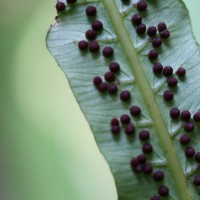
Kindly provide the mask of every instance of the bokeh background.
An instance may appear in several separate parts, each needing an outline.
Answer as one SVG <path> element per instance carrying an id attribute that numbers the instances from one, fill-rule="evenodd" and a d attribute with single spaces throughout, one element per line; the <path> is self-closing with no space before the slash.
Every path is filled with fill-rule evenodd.
<path id="1" fill-rule="evenodd" d="M 0 112 L 0 199 L 5 200 L 116 200 L 117 197 L 113 179 L 109 171 L 109 167 L 98 150 L 88 125 L 75 100 L 65 77 L 47 50 L 45 44 L 45 39 L 46 33 L 54 19 L 56 14 L 54 5 L 56 0 L 9 0 L 0 2 Z M 199 44 L 200 41 L 199 10 L 200 4 L 200 0 L 185 0 L 191 16 L 195 36 Z"/>

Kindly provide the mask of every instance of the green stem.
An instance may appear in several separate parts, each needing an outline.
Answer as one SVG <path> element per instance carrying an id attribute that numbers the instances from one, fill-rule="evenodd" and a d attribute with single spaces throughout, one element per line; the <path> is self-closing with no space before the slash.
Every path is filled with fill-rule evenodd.
<path id="1" fill-rule="evenodd" d="M 126 55 L 136 80 L 138 86 L 144 98 L 144 100 L 148 108 L 150 114 L 158 137 L 160 141 L 160 145 L 161 145 L 164 151 L 167 161 L 167 166 L 169 170 L 170 170 L 176 186 L 178 195 L 179 195 L 179 199 L 184 200 L 192 200 L 192 198 L 187 185 L 186 179 L 182 170 L 173 145 L 165 123 L 152 89 L 151 88 L 138 57 L 136 50 L 133 45 L 129 35 L 127 31 L 121 16 L 113 0 L 102 0 L 109 16 L 112 24 L 116 32 L 118 40 Z"/>

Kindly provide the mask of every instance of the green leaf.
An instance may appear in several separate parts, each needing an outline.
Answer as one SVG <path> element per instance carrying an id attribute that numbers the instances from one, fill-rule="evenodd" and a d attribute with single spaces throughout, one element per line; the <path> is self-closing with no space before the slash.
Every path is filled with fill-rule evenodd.
<path id="1" fill-rule="evenodd" d="M 183 125 L 185 123 L 178 120 L 172 120 L 169 116 L 169 110 L 173 107 L 177 107 L 182 111 L 188 109 L 193 114 L 199 110 L 200 104 L 200 84 L 199 80 L 200 66 L 199 49 L 193 37 L 188 13 L 182 1 L 178 0 L 170 0 L 166 1 L 148 0 L 148 10 L 143 13 L 143 20 L 147 27 L 151 25 L 155 26 L 162 21 L 166 22 L 171 33 L 171 37 L 163 42 L 162 47 L 158 49 L 159 53 L 159 57 L 158 62 L 162 62 L 163 66 L 171 65 L 174 70 L 174 76 L 177 77 L 175 71 L 182 65 L 187 71 L 187 76 L 183 79 L 179 79 L 178 87 L 173 89 L 174 95 L 174 100 L 170 103 L 166 103 L 163 99 L 163 91 L 169 88 L 166 83 L 166 78 L 163 76 L 155 76 L 152 71 L 152 62 L 150 62 L 147 55 L 152 46 L 147 35 L 141 37 L 137 35 L 134 27 L 131 22 L 131 17 L 138 12 L 134 4 L 136 0 L 124 5 L 121 0 L 104 0 L 100 1 L 84 0 L 80 0 L 73 5 L 67 5 L 66 10 L 59 14 L 58 22 L 53 25 L 49 31 L 47 38 L 47 46 L 61 68 L 65 73 L 76 98 L 83 112 L 89 123 L 98 146 L 108 163 L 115 180 L 119 200 L 129 200 L 138 199 L 143 200 L 150 199 L 153 195 L 158 193 L 159 186 L 166 185 L 169 189 L 169 195 L 167 199 L 171 200 L 194 200 L 199 199 L 199 188 L 193 185 L 194 174 L 198 174 L 198 166 L 193 159 L 186 159 L 184 152 L 184 147 L 180 145 L 179 141 L 180 135 L 184 132 Z M 101 20 L 104 26 L 104 30 L 98 34 L 97 40 L 99 41 L 101 50 L 106 46 L 110 46 L 114 48 L 114 56 L 112 59 L 104 58 L 101 52 L 96 54 L 91 54 L 89 51 L 83 52 L 78 49 L 78 42 L 85 39 L 85 31 L 91 28 L 91 23 L 94 18 L 88 18 L 85 14 L 85 10 L 88 5 L 93 5 L 97 7 L 98 13 L 96 18 Z M 142 153 L 142 143 L 138 138 L 138 133 L 145 128 L 150 131 L 150 142 L 154 148 L 154 152 L 148 156 L 148 162 L 152 163 L 154 170 L 160 169 L 164 171 L 165 175 L 164 181 L 157 183 L 153 180 L 152 175 L 136 174 L 132 171 L 130 164 L 131 159 Z M 121 67 L 121 71 L 117 76 L 117 82 L 119 91 L 117 95 L 101 94 L 94 86 L 92 80 L 97 75 L 103 77 L 104 73 L 110 69 L 108 67 L 111 61 L 115 61 L 119 63 Z M 136 134 L 132 137 L 126 136 L 123 125 L 118 137 L 114 137 L 110 130 L 110 122 L 113 117 L 119 118 L 122 114 L 129 114 L 129 108 L 133 105 L 137 105 L 141 107 L 142 111 L 142 116 L 138 118 L 131 117 L 131 121 L 136 127 Z M 196 151 L 200 150 L 199 140 L 200 136 L 198 132 L 200 131 L 199 125 L 195 123 L 195 131 L 191 133 L 192 141 L 190 145 L 195 147 Z M 122 103 L 119 97 L 120 92 L 125 89 L 131 91 L 131 100 L 127 103 Z"/>

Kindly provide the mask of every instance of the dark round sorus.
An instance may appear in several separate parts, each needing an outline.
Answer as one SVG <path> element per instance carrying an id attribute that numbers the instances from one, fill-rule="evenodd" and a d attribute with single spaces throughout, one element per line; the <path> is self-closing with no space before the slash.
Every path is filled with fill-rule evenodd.
<path id="1" fill-rule="evenodd" d="M 125 133 L 128 135 L 133 135 L 135 132 L 135 126 L 132 124 L 128 124 L 125 128 Z"/>
<path id="2" fill-rule="evenodd" d="M 136 27 L 136 32 L 139 34 L 144 34 L 146 31 L 146 25 L 142 23 Z"/>
<path id="3" fill-rule="evenodd" d="M 170 37 L 170 32 L 167 30 L 163 30 L 165 31 L 160 32 L 160 37 L 164 39 L 166 39 Z"/>
<path id="4" fill-rule="evenodd" d="M 180 115 L 180 110 L 179 109 L 174 107 L 174 108 L 171 109 L 169 113 L 170 117 L 173 119 L 178 119 Z"/>
<path id="5" fill-rule="evenodd" d="M 72 4 L 76 3 L 77 0 L 67 0 L 67 3 Z"/>
<path id="6" fill-rule="evenodd" d="M 149 28 L 148 26 L 147 33 L 150 37 L 151 37 L 155 36 L 157 32 L 157 28 L 154 26 L 150 26 Z"/>
<path id="7" fill-rule="evenodd" d="M 160 47 L 162 44 L 162 39 L 158 37 L 156 37 L 152 39 L 152 43 L 153 47 Z"/>
<path id="8" fill-rule="evenodd" d="M 200 112 L 196 112 L 193 116 L 193 120 L 197 122 L 199 122 L 200 120 Z"/>
<path id="9" fill-rule="evenodd" d="M 163 180 L 164 179 L 164 175 L 163 171 L 159 170 L 158 170 L 154 172 L 153 175 L 153 179 L 158 182 Z"/>
<path id="10" fill-rule="evenodd" d="M 94 30 L 90 29 L 91 30 L 87 30 L 85 34 L 86 38 L 89 40 L 95 40 L 97 36 L 96 32 Z"/>
<path id="11" fill-rule="evenodd" d="M 114 134 L 118 134 L 120 131 L 120 126 L 118 125 L 112 125 L 111 128 L 111 132 Z"/>
<path id="12" fill-rule="evenodd" d="M 135 105 L 131 107 L 130 110 L 130 114 L 135 117 L 137 117 L 141 115 L 141 108 L 139 106 L 135 106 Z"/>
<path id="13" fill-rule="evenodd" d="M 153 152 L 153 148 L 151 144 L 147 143 L 145 143 L 142 147 L 143 153 L 144 153 L 148 154 Z"/>
<path id="14" fill-rule="evenodd" d="M 160 196 L 168 196 L 169 192 L 169 191 L 168 187 L 164 186 L 160 186 L 158 191 Z"/>
<path id="15" fill-rule="evenodd" d="M 141 154 L 137 156 L 137 160 L 138 160 L 140 164 L 142 164 L 146 163 L 147 157 L 143 154 Z"/>
<path id="16" fill-rule="evenodd" d="M 170 90 L 166 90 L 165 92 L 164 90 L 163 97 L 165 101 L 169 101 L 173 100 L 174 95 Z"/>
<path id="17" fill-rule="evenodd" d="M 122 116 L 121 114 L 120 120 L 122 124 L 129 124 L 130 123 L 130 119 L 129 115 L 125 114 L 123 114 Z"/>
<path id="18" fill-rule="evenodd" d="M 102 82 L 102 78 L 98 76 L 97 76 L 93 78 L 93 83 L 95 86 L 99 86 Z"/>
<path id="19" fill-rule="evenodd" d="M 180 141 L 180 142 L 182 145 L 186 145 L 190 142 L 191 138 L 188 134 L 183 134 L 182 136 L 181 134 Z"/>
<path id="20" fill-rule="evenodd" d="M 100 47 L 98 42 L 97 41 L 93 41 L 89 43 L 89 49 L 91 53 L 97 53 L 99 51 Z"/>
<path id="21" fill-rule="evenodd" d="M 150 135 L 149 131 L 145 130 L 141 130 L 143 131 L 140 131 L 139 136 L 140 140 L 143 141 L 147 141 L 149 139 Z"/>
<path id="22" fill-rule="evenodd" d="M 104 57 L 108 57 L 106 58 L 111 57 L 112 57 L 114 53 L 114 51 L 112 47 L 105 47 L 102 52 Z"/>
<path id="23" fill-rule="evenodd" d="M 192 147 L 187 147 L 185 150 L 185 156 L 188 158 L 193 158 L 195 154 L 195 149 Z"/>
<path id="24" fill-rule="evenodd" d="M 191 117 L 191 113 L 187 110 L 185 110 L 181 112 L 181 119 L 185 121 L 189 121 Z"/>
<path id="25" fill-rule="evenodd" d="M 194 128 L 195 128 L 193 123 L 191 122 L 186 122 L 184 125 L 184 129 L 186 132 L 190 132 L 194 130 Z"/>
<path id="26" fill-rule="evenodd" d="M 87 50 L 88 46 L 88 42 L 84 40 L 80 41 L 79 41 L 78 45 L 79 49 L 83 50 Z"/>
<path id="27" fill-rule="evenodd" d="M 150 50 L 148 54 L 149 60 L 154 60 L 158 58 L 158 52 L 155 50 Z"/>
<path id="28" fill-rule="evenodd" d="M 103 28 L 103 24 L 100 20 L 96 20 L 92 22 L 92 29 L 95 31 L 101 31 Z"/>
<path id="29" fill-rule="evenodd" d="M 108 92 L 111 94 L 113 94 L 117 93 L 118 89 L 117 85 L 115 84 L 111 84 L 109 85 L 108 86 Z"/>
<path id="30" fill-rule="evenodd" d="M 153 168 L 151 164 L 149 163 L 148 163 L 144 165 L 143 170 L 144 174 L 151 174 L 153 172 Z"/>
<path id="31" fill-rule="evenodd" d="M 171 66 L 167 66 L 165 67 L 164 67 L 163 71 L 163 75 L 167 77 L 171 76 L 173 73 L 173 68 Z"/>
<path id="32" fill-rule="evenodd" d="M 132 158 L 130 162 L 130 164 L 132 168 L 136 167 L 139 163 L 138 159 L 136 158 Z"/>
<path id="33" fill-rule="evenodd" d="M 106 72 L 104 75 L 105 80 L 108 82 L 116 81 L 115 80 L 115 76 L 112 72 L 108 71 L 110 72 Z"/>
<path id="34" fill-rule="evenodd" d="M 114 73 L 118 73 L 120 70 L 120 65 L 116 62 L 111 62 L 109 66 L 110 71 Z"/>
<path id="35" fill-rule="evenodd" d="M 92 17 L 96 15 L 97 11 L 95 6 L 88 6 L 85 11 L 87 16 L 88 16 Z"/>
<path id="36" fill-rule="evenodd" d="M 160 200 L 160 197 L 156 195 L 152 196 L 150 200 Z"/>
<path id="37" fill-rule="evenodd" d="M 107 87 L 107 83 L 103 82 L 100 84 L 99 83 L 98 90 L 101 92 L 105 92 L 106 91 L 108 86 Z"/>
<path id="38" fill-rule="evenodd" d="M 176 74 L 180 77 L 184 77 L 186 73 L 186 72 L 185 68 L 181 67 L 177 69 Z"/>
<path id="39" fill-rule="evenodd" d="M 130 91 L 126 90 L 123 90 L 120 94 L 120 98 L 122 101 L 126 101 L 130 100 L 131 96 L 131 95 Z"/>
<path id="40" fill-rule="evenodd" d="M 200 152 L 198 152 L 195 154 L 195 158 L 196 162 L 200 163 Z"/>
<path id="41" fill-rule="evenodd" d="M 198 175 L 194 177 L 193 184 L 196 186 L 200 186 L 200 176 Z"/>
<path id="42" fill-rule="evenodd" d="M 163 70 L 163 68 L 162 64 L 158 63 L 155 63 L 153 66 L 153 70 L 154 74 L 161 74 Z"/>
<path id="43" fill-rule="evenodd" d="M 56 5 L 56 10 L 59 12 L 63 11 L 64 9 L 65 11 L 66 5 L 62 2 L 57 2 Z"/>
<path id="44" fill-rule="evenodd" d="M 157 27 L 159 32 L 161 32 L 165 30 L 167 30 L 167 26 L 164 22 L 160 22 Z"/>
<path id="45" fill-rule="evenodd" d="M 139 14 L 134 14 L 131 20 L 134 25 L 140 25 L 142 22 L 142 16 Z"/>
<path id="46" fill-rule="evenodd" d="M 133 168 L 134 172 L 139 174 L 140 173 L 143 171 L 143 165 L 141 164 L 139 164 Z"/>
<path id="47" fill-rule="evenodd" d="M 176 87 L 178 83 L 178 80 L 174 77 L 171 77 L 167 78 L 167 83 L 169 87 Z"/>
<path id="48" fill-rule="evenodd" d="M 119 126 L 119 120 L 117 118 L 113 118 L 110 123 L 112 126 L 116 125 L 114 126 Z"/>
<path id="49" fill-rule="evenodd" d="M 147 3 L 144 1 L 142 0 L 138 2 L 137 5 L 137 9 L 140 11 L 145 11 L 147 8 Z"/>
<path id="50" fill-rule="evenodd" d="M 110 122 L 110 125 L 113 126 L 119 126 L 119 120 L 116 118 L 112 118 Z"/>

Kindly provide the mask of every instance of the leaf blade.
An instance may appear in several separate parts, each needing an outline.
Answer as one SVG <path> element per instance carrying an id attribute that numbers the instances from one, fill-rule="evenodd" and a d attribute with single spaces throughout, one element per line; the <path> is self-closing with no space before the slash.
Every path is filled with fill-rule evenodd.
<path id="1" fill-rule="evenodd" d="M 127 160 L 130 160 L 131 156 L 129 155 L 135 155 L 140 152 L 140 144 L 136 144 L 137 152 L 132 152 L 133 144 L 127 146 L 126 138 L 122 138 L 122 146 L 120 150 L 119 149 L 112 137 L 104 134 L 103 133 L 109 134 L 110 130 L 109 131 L 108 121 L 114 116 L 109 111 L 115 110 L 116 117 L 119 117 L 120 113 L 127 112 L 128 105 L 125 110 L 121 105 L 121 102 L 115 98 L 107 98 L 103 95 L 99 98 L 97 98 L 98 93 L 93 88 L 91 82 L 92 76 L 105 72 L 108 61 L 85 55 L 84 59 L 80 59 L 80 54 L 76 52 L 77 50 L 74 45 L 68 44 L 69 48 L 69 52 L 67 49 L 67 54 L 69 60 L 65 58 L 63 61 L 58 58 L 58 63 L 62 66 L 64 71 L 70 80 L 70 83 L 79 102 L 88 120 L 95 135 L 98 145 L 110 164 L 117 184 L 119 197 L 121 199 L 131 199 L 139 196 L 134 196 L 133 192 L 131 191 L 132 185 L 136 185 L 136 182 L 133 183 L 130 179 L 132 173 Z M 140 89 L 139 92 L 137 87 L 134 87 L 132 82 L 128 87 L 135 91 L 136 96 L 141 96 L 145 96 L 144 100 L 142 98 L 138 97 L 137 102 L 144 101 L 145 102 L 144 110 L 150 110 L 145 113 L 145 117 L 151 118 L 155 125 L 157 131 L 152 131 L 160 134 L 159 136 L 161 139 L 163 148 L 165 152 L 169 152 L 168 161 L 170 167 L 175 181 L 178 186 L 177 190 L 181 199 L 191 199 L 188 188 L 172 144 L 172 142 L 168 133 L 168 128 L 162 118 L 163 118 L 160 109 L 156 103 L 154 94 L 148 81 L 151 83 L 145 76 L 151 74 L 149 73 L 143 74 L 148 70 L 141 68 L 148 62 L 141 62 L 144 56 L 141 52 L 139 61 L 138 54 L 131 43 L 138 47 L 135 41 L 131 42 L 126 33 L 127 29 L 123 23 L 122 19 L 119 14 L 113 1 L 102 1 L 107 9 L 107 14 L 114 15 L 109 17 L 111 23 L 105 19 L 106 28 L 109 27 L 109 31 L 107 30 L 112 36 L 108 43 L 109 34 L 103 34 L 100 38 L 102 45 L 109 44 L 113 45 L 115 48 L 117 56 L 123 54 L 120 52 L 125 52 L 126 55 L 120 56 L 120 61 L 126 69 L 123 76 L 119 78 L 126 79 L 131 82 L 131 80 L 136 79 L 137 85 Z M 126 149 L 124 154 L 121 155 L 126 156 L 125 160 L 117 160 L 116 152 L 120 155 L 122 149 Z M 79 65 L 86 60 L 92 65 L 87 66 L 87 70 L 81 69 Z M 122 176 L 114 173 L 118 170 L 121 173 L 127 172 L 126 179 Z M 65 48 L 58 49 L 53 53 L 55 57 L 59 57 L 58 54 Z M 72 42 L 73 43 L 73 37 L 84 38 L 83 32 L 81 34 L 74 32 L 78 35 L 73 35 Z M 126 34 L 125 41 L 117 43 L 116 39 L 123 38 Z M 99 63 L 94 68 L 93 72 L 92 70 L 93 60 Z M 172 199 L 177 199 L 176 192 L 172 192 Z M 122 169 L 118 169 L 120 162 L 126 166 Z M 113 23 L 117 22 L 113 29 L 108 25 Z M 129 65 L 124 66 L 127 57 L 129 60 Z M 125 186 L 123 180 L 130 180 Z M 142 193 L 142 190 L 138 187 L 138 193 Z M 149 193 L 147 193 L 143 199 L 148 198 Z M 99 15 L 103 18 L 104 14 L 103 12 Z M 113 106 L 113 99 L 117 102 Z M 108 153 L 110 148 L 113 153 Z M 123 27 L 122 29 L 114 28 L 116 27 Z M 69 63 L 73 65 L 69 69 Z M 165 111 L 164 117 L 168 115 Z M 136 66 L 137 68 L 130 67 L 128 66 Z M 175 1 L 175 3 L 179 4 L 179 1 Z M 120 89 L 128 86 L 124 85 Z M 147 120 L 143 122 L 147 125 Z M 118 165 L 114 167 L 116 161 Z M 182 190 L 187 191 L 183 194 Z M 177 177 L 177 168 L 179 174 Z M 102 66 L 101 69 L 96 67 Z M 65 19 L 62 21 L 70 21 Z M 164 104 L 160 101 L 160 105 Z M 165 110 L 167 110 L 165 106 L 163 106 Z M 171 185 L 175 185 L 172 181 Z M 58 34 L 55 38 L 60 36 Z M 100 115 L 99 112 L 103 112 Z M 155 143 L 159 143 L 157 140 Z M 174 159 L 176 160 L 174 165 Z M 90 96 L 87 95 L 89 92 Z M 97 105 L 98 109 L 95 108 Z M 68 38 L 63 38 L 64 40 Z M 142 78 L 140 77 L 142 73 Z"/>

